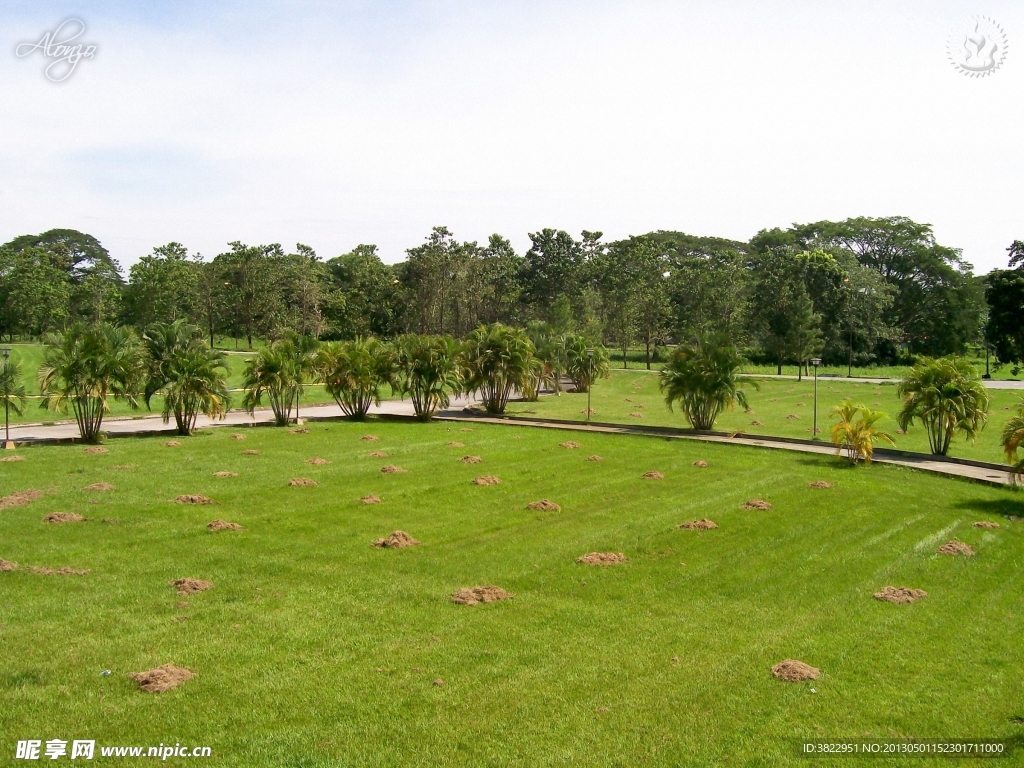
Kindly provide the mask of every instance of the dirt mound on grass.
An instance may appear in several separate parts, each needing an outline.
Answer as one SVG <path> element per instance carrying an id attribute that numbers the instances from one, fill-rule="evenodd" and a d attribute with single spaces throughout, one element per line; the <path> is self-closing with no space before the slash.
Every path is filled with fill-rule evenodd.
<path id="1" fill-rule="evenodd" d="M 378 504 L 383 503 L 379 496 L 372 494 L 365 496 L 361 498 L 362 503 L 367 504 Z"/>
<path id="2" fill-rule="evenodd" d="M 455 441 L 451 441 L 447 443 L 446 444 L 447 447 L 457 447 L 459 448 L 464 447 L 464 444 L 460 442 Z"/>
<path id="3" fill-rule="evenodd" d="M 317 482 L 308 478 L 291 478 L 288 484 L 291 487 L 314 487 L 319 486 Z"/>
<path id="4" fill-rule="evenodd" d="M 387 452 L 381 451 L 373 451 L 369 453 L 369 457 L 374 458 L 384 458 L 388 456 Z"/>
<path id="5" fill-rule="evenodd" d="M 392 474 L 403 473 L 407 471 L 402 468 L 394 465 L 386 465 L 379 470 L 385 474 Z"/>
<path id="6" fill-rule="evenodd" d="M 796 682 L 819 679 L 820 670 L 801 661 L 788 659 L 773 666 L 771 670 L 772 675 L 778 679 L 789 682 Z"/>
<path id="7" fill-rule="evenodd" d="M 587 457 L 586 461 L 596 462 L 600 462 L 604 460 L 601 456 L 597 455 L 592 455 L 588 457 Z"/>
<path id="8" fill-rule="evenodd" d="M 472 464 L 477 464 L 482 462 L 482 457 L 472 455 L 464 456 L 460 459 L 461 463 Z"/>
<path id="9" fill-rule="evenodd" d="M 377 436 L 368 434 L 359 438 L 363 441 L 379 441 L 380 438 Z"/>
<path id="10" fill-rule="evenodd" d="M 824 489 L 833 488 L 835 484 L 825 481 L 820 481 L 816 481 L 808 482 L 807 485 L 808 488 L 817 489 Z"/>
<path id="11" fill-rule="evenodd" d="M 214 472 L 214 476 L 220 478 L 224 478 L 237 477 L 238 473 L 227 471 L 219 471 L 215 473 Z"/>
<path id="12" fill-rule="evenodd" d="M 404 548 L 417 545 L 421 543 L 405 532 L 400 530 L 397 530 L 385 538 L 378 539 L 373 542 L 373 546 L 379 548 Z"/>
<path id="13" fill-rule="evenodd" d="M 719 526 L 711 520 L 704 518 L 704 519 L 685 522 L 677 526 L 678 528 L 692 530 L 708 530 L 717 529 Z"/>
<path id="14" fill-rule="evenodd" d="M 643 414 L 638 412 L 632 412 L 628 414 L 630 417 L 637 418 L 643 418 Z"/>
<path id="15" fill-rule="evenodd" d="M 475 485 L 482 486 L 496 485 L 501 483 L 500 479 L 495 476 L 482 476 L 474 479 L 473 482 Z"/>
<path id="16" fill-rule="evenodd" d="M 60 524 L 64 523 L 79 522 L 85 521 L 87 519 L 79 514 L 68 512 L 54 512 L 49 514 L 48 514 L 43 518 L 43 522 Z"/>
<path id="17" fill-rule="evenodd" d="M 701 460 L 697 460 L 692 463 L 692 466 L 700 468 L 707 468 L 709 465 L 707 461 Z"/>
<path id="18" fill-rule="evenodd" d="M 496 586 L 491 585 L 489 586 L 479 586 L 471 588 L 463 588 L 452 594 L 452 601 L 458 604 L 471 606 L 481 603 L 489 603 L 512 598 L 513 595 Z"/>
<path id="19" fill-rule="evenodd" d="M 328 465 L 332 463 L 331 461 L 318 457 L 315 457 L 305 460 L 305 463 L 316 466 Z"/>
<path id="20" fill-rule="evenodd" d="M 873 597 L 878 600 L 901 604 L 911 603 L 928 596 L 924 590 L 904 587 L 885 586 L 881 591 L 874 593 Z"/>
<path id="21" fill-rule="evenodd" d="M 237 433 L 230 435 L 231 439 L 238 440 L 243 440 L 247 439 L 247 436 L 243 434 Z"/>
<path id="22" fill-rule="evenodd" d="M 166 447 L 178 447 L 182 444 L 178 441 L 177 441 L 171 440 L 173 441 L 168 441 L 164 443 L 165 448 Z"/>
<path id="23" fill-rule="evenodd" d="M 84 487 L 83 490 L 92 491 L 97 491 L 104 492 L 116 490 L 113 485 L 104 482 L 100 482 Z"/>
<path id="24" fill-rule="evenodd" d="M 643 474 L 641 479 L 652 480 L 664 480 L 664 475 L 657 471 L 649 471 Z"/>
<path id="25" fill-rule="evenodd" d="M 4 572 L 16 570 L 18 568 L 17 564 L 9 561 L 4 560 L 0 557 L 0 572 Z"/>
<path id="26" fill-rule="evenodd" d="M 788 420 L 799 420 L 801 417 L 798 415 L 794 414 L 790 414 L 785 417 Z"/>
<path id="27" fill-rule="evenodd" d="M 234 530 L 232 531 L 242 530 L 242 526 L 236 523 L 226 521 L 217 519 L 208 523 L 207 528 L 211 531 Z"/>
<path id="28" fill-rule="evenodd" d="M 176 588 L 179 595 L 184 595 L 193 594 L 210 589 L 214 586 L 211 582 L 199 579 L 185 577 L 187 578 L 180 578 L 169 583 Z"/>
<path id="29" fill-rule="evenodd" d="M 36 566 L 32 566 L 28 569 L 34 573 L 42 575 L 87 575 L 90 571 L 87 569 L 76 569 L 69 567 L 62 567 L 55 569 L 47 567 Z"/>
<path id="30" fill-rule="evenodd" d="M 129 677 L 136 682 L 140 690 L 151 693 L 161 693 L 175 688 L 196 676 L 189 669 L 169 663 L 144 672 L 130 674 Z"/>
<path id="31" fill-rule="evenodd" d="M 138 465 L 130 464 L 123 464 L 119 465 L 114 465 L 112 468 L 116 470 L 132 470 L 138 468 Z"/>
<path id="32" fill-rule="evenodd" d="M 88 447 L 83 449 L 83 453 L 90 455 L 96 455 L 105 454 L 109 452 L 107 448 L 95 446 L 93 447 Z"/>
<path id="33" fill-rule="evenodd" d="M 475 431 L 471 428 L 463 428 L 459 430 L 461 431 L 459 432 L 467 433 Z"/>
<path id="34" fill-rule="evenodd" d="M 288 430 L 292 434 L 308 434 L 311 430 L 308 428 L 301 428 L 297 429 Z"/>
<path id="35" fill-rule="evenodd" d="M 255 455 L 259 455 L 262 453 L 258 450 L 249 449 L 241 451 L 242 455 L 246 455 L 251 456 Z"/>
<path id="36" fill-rule="evenodd" d="M 938 553 L 954 556 L 960 555 L 969 556 L 974 556 L 975 552 L 971 546 L 957 540 L 951 540 L 937 549 Z"/>
<path id="37" fill-rule="evenodd" d="M 760 510 L 764 511 L 772 509 L 772 505 L 767 501 L 759 499 L 750 499 L 742 505 L 742 509 L 753 510 Z"/>
<path id="38" fill-rule="evenodd" d="M 7 463 L 24 461 L 24 456 L 18 455 L 13 455 L 0 458 L 0 462 Z"/>
<path id="39" fill-rule="evenodd" d="M 174 503 L 193 504 L 212 504 L 213 500 L 210 498 L 200 494 L 181 494 L 171 501 Z"/>
<path id="40" fill-rule="evenodd" d="M 750 423 L 751 426 L 759 426 L 757 427 L 763 426 L 763 423 L 757 420 L 755 420 Z"/>
<path id="41" fill-rule="evenodd" d="M 547 499 L 544 499 L 527 504 L 526 508 L 531 510 L 548 511 L 560 511 L 561 507 L 557 504 Z"/>
<path id="42" fill-rule="evenodd" d="M 979 521 L 973 523 L 973 527 L 977 528 L 990 529 L 998 529 L 1001 527 L 998 523 L 987 521 Z"/>
<path id="43" fill-rule="evenodd" d="M 608 552 L 606 553 L 592 552 L 578 558 L 576 562 L 582 564 L 600 566 L 610 566 L 624 562 L 628 559 L 621 553 L 616 553 Z"/>
<path id="44" fill-rule="evenodd" d="M 567 441 L 559 444 L 561 448 L 572 450 L 583 446 L 581 443 L 574 441 Z"/>
<path id="45" fill-rule="evenodd" d="M 0 498 L 0 510 L 12 507 L 24 506 L 33 501 L 42 498 L 43 494 L 40 490 L 31 489 L 24 491 L 16 492 Z"/>

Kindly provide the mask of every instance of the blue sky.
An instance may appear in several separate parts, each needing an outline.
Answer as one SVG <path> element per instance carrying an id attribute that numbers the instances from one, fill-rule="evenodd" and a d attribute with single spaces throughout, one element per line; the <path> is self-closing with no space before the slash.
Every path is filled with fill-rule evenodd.
<path id="1" fill-rule="evenodd" d="M 498 231 L 524 251 L 528 232 L 544 227 L 601 230 L 610 239 L 660 228 L 746 239 L 763 227 L 860 215 L 904 215 L 933 224 L 940 242 L 960 248 L 981 273 L 1005 265 L 1005 247 L 1023 235 L 1021 126 L 1024 61 L 1024 8 L 1008 2 L 821 2 L 423 2 L 297 3 L 4 3 L 0 12 L 0 240 L 53 227 L 73 227 L 94 234 L 126 265 L 171 239 L 212 257 L 230 241 L 308 243 L 327 259 L 362 243 L 377 243 L 386 261 L 398 261 L 436 225 L 448 225 L 460 238 L 481 240 Z M 947 61 L 946 39 L 976 13 L 997 19 L 1011 43 L 1005 66 L 986 78 L 964 78 Z M 34 41 L 67 17 L 82 18 L 98 52 L 61 85 L 44 79 L 42 56 L 15 57 L 16 44 Z"/>

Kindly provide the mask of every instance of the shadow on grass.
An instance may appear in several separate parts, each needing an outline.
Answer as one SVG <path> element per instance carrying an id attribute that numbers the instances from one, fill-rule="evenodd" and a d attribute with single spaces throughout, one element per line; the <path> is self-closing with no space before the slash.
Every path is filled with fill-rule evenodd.
<path id="1" fill-rule="evenodd" d="M 957 504 L 957 508 L 991 514 L 1024 518 L 1024 496 L 1018 499 L 981 499 L 964 501 Z"/>
<path id="2" fill-rule="evenodd" d="M 830 469 L 846 471 L 851 471 L 859 468 L 847 460 L 836 459 L 835 455 L 831 456 L 816 454 L 800 454 L 796 461 L 798 464 L 819 469 Z"/>

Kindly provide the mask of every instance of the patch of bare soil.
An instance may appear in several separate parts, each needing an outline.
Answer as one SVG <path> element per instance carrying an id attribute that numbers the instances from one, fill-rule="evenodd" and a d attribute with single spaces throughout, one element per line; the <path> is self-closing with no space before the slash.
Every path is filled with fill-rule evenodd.
<path id="1" fill-rule="evenodd" d="M 207 528 L 211 531 L 234 530 L 232 531 L 242 530 L 242 526 L 236 523 L 226 521 L 217 519 L 208 523 Z"/>
<path id="2" fill-rule="evenodd" d="M 68 567 L 62 567 L 55 569 L 47 567 L 32 566 L 28 569 L 34 573 L 42 575 L 87 575 L 90 571 L 87 569 L 76 569 Z"/>
<path id="3" fill-rule="evenodd" d="M 112 485 L 104 482 L 100 482 L 84 487 L 83 490 L 92 491 L 96 491 L 105 492 L 115 490 L 115 487 Z"/>
<path id="4" fill-rule="evenodd" d="M 468 455 L 464 456 L 460 459 L 461 463 L 472 464 L 477 464 L 482 462 L 482 458 L 478 456 Z"/>
<path id="5" fill-rule="evenodd" d="M 62 523 L 81 522 L 86 520 L 86 518 L 78 514 L 69 512 L 53 512 L 43 517 L 43 522 L 60 524 Z"/>
<path id="6" fill-rule="evenodd" d="M 628 414 L 630 417 L 637 418 L 643 418 L 643 414 L 638 412 L 632 412 Z"/>
<path id="7" fill-rule="evenodd" d="M 124 464 L 120 465 L 114 465 L 112 468 L 116 470 L 130 470 L 138 468 L 138 465 L 130 464 Z"/>
<path id="8" fill-rule="evenodd" d="M 166 447 L 178 447 L 182 444 L 178 441 L 177 441 L 171 440 L 173 441 L 168 441 L 164 443 L 165 448 Z"/>
<path id="9" fill-rule="evenodd" d="M 805 407 L 805 403 L 803 402 L 798 402 L 794 405 L 796 405 L 796 407 Z"/>
<path id="10" fill-rule="evenodd" d="M 111 525 L 115 525 L 119 524 L 120 521 L 115 519 L 105 518 L 101 520 L 102 523 Z"/>
<path id="11" fill-rule="evenodd" d="M 0 462 L 4 463 L 8 463 L 24 461 L 24 456 L 18 455 L 11 455 L 0 458 Z"/>
<path id="12" fill-rule="evenodd" d="M 288 485 L 292 487 L 314 487 L 319 486 L 317 482 L 308 478 L 293 478 L 289 481 Z"/>
<path id="13" fill-rule="evenodd" d="M 759 499 L 750 499 L 742 505 L 742 509 L 753 510 L 760 510 L 764 511 L 772 509 L 772 505 L 767 501 Z"/>
<path id="14" fill-rule="evenodd" d="M 624 398 L 624 402 L 628 402 L 630 403 L 635 402 L 630 398 Z"/>
<path id="15" fill-rule="evenodd" d="M 181 494 L 171 501 L 174 503 L 197 504 L 212 504 L 213 500 L 210 498 L 200 494 Z"/>
<path id="16" fill-rule="evenodd" d="M 162 693 L 173 689 L 196 676 L 189 669 L 169 663 L 144 672 L 130 674 L 129 677 L 136 682 L 140 690 L 151 693 Z"/>
<path id="17" fill-rule="evenodd" d="M 785 417 L 788 420 L 799 420 L 801 416 L 794 414 L 790 414 Z"/>
<path id="18" fill-rule="evenodd" d="M 373 542 L 373 546 L 379 548 L 404 548 L 417 545 L 421 543 L 405 532 L 400 530 L 397 530 L 385 538 L 378 539 Z"/>
<path id="19" fill-rule="evenodd" d="M 697 460 L 692 463 L 692 466 L 700 468 L 707 468 L 709 465 L 707 461 L 703 460 Z"/>
<path id="20" fill-rule="evenodd" d="M 580 413 L 584 415 L 596 415 L 597 412 L 591 409 L 589 409 L 591 410 L 585 409 L 580 412 Z"/>
<path id="21" fill-rule="evenodd" d="M 938 553 L 954 556 L 960 555 L 969 556 L 975 555 L 975 552 L 971 546 L 957 540 L 951 540 L 937 549 Z"/>
<path id="22" fill-rule="evenodd" d="M 626 561 L 626 557 L 621 553 L 616 553 L 608 552 L 606 553 L 592 552 L 578 558 L 576 562 L 582 564 L 600 566 L 609 566 L 624 562 Z"/>
<path id="23" fill-rule="evenodd" d="M 403 473 L 407 471 L 400 467 L 393 465 L 386 465 L 379 470 L 385 474 L 392 474 Z"/>
<path id="24" fill-rule="evenodd" d="M 928 596 L 924 590 L 904 587 L 885 586 L 881 591 L 874 593 L 873 598 L 883 601 L 900 604 L 911 603 Z"/>
<path id="25" fill-rule="evenodd" d="M 691 530 L 708 530 L 717 529 L 719 526 L 711 520 L 704 518 L 704 519 L 685 522 L 676 527 Z"/>
<path id="26" fill-rule="evenodd" d="M 592 455 L 588 457 L 587 457 L 586 461 L 596 462 L 600 462 L 604 460 L 602 456 L 596 455 Z"/>
<path id="27" fill-rule="evenodd" d="M 109 452 L 107 448 L 96 446 L 92 447 L 88 447 L 83 449 L 83 453 L 90 455 L 96 455 L 105 454 Z"/>
<path id="28" fill-rule="evenodd" d="M 651 480 L 664 480 L 664 475 L 657 471 L 648 471 L 642 475 L 642 479 Z"/>
<path id="29" fill-rule="evenodd" d="M 214 476 L 220 478 L 224 478 L 237 477 L 238 473 L 227 471 L 219 471 L 215 473 L 214 472 Z"/>
<path id="30" fill-rule="evenodd" d="M 371 494 L 365 496 L 361 498 L 362 503 L 367 504 L 378 504 L 382 503 L 380 498 L 377 495 Z"/>
<path id="31" fill-rule="evenodd" d="M 237 433 L 231 435 L 231 439 L 238 440 L 243 440 L 247 439 L 247 436 L 243 434 Z"/>
<path id="32" fill-rule="evenodd" d="M 379 441 L 380 438 L 374 435 L 367 434 L 359 438 L 363 441 Z"/>
<path id="33" fill-rule="evenodd" d="M 452 601 L 461 605 L 475 605 L 481 603 L 489 603 L 512 598 L 513 595 L 498 587 L 493 585 L 489 586 L 479 586 L 471 588 L 464 588 L 459 590 L 452 595 Z"/>
<path id="34" fill-rule="evenodd" d="M 581 443 L 574 441 L 567 441 L 559 444 L 561 448 L 572 450 L 583 446 Z"/>
<path id="35" fill-rule="evenodd" d="M 467 433 L 475 431 L 471 428 L 463 428 L 459 430 L 461 431 L 459 432 Z"/>
<path id="36" fill-rule="evenodd" d="M 292 434 L 308 434 L 311 430 L 308 428 L 299 428 L 288 431 Z"/>
<path id="37" fill-rule="evenodd" d="M 0 510 L 12 507 L 16 507 L 23 506 L 42 497 L 43 493 L 40 490 L 31 489 L 24 491 L 16 492 L 0 498 Z"/>
<path id="38" fill-rule="evenodd" d="M 169 583 L 177 589 L 178 594 L 183 595 L 193 594 L 213 588 L 214 585 L 210 582 L 204 580 L 187 577 L 175 580 Z"/>
<path id="39" fill-rule="evenodd" d="M 990 529 L 998 529 L 1001 527 L 998 523 L 987 521 L 979 521 L 973 523 L 973 527 L 977 528 Z"/>
<path id="40" fill-rule="evenodd" d="M 796 682 L 819 679 L 820 670 L 801 661 L 788 659 L 773 666 L 771 670 L 772 675 L 778 679 L 789 682 Z"/>
<path id="41" fill-rule="evenodd" d="M 4 572 L 16 570 L 18 567 L 16 563 L 4 560 L 0 557 L 0 572 Z"/>
<path id="42" fill-rule="evenodd" d="M 332 463 L 331 461 L 318 457 L 314 457 L 306 460 L 305 459 L 305 463 L 312 465 L 317 466 L 327 465 Z"/>
<path id="43" fill-rule="evenodd" d="M 485 486 L 496 485 L 502 483 L 498 477 L 489 475 L 475 478 L 473 481 L 474 485 Z"/>
<path id="44" fill-rule="evenodd" d="M 460 442 L 455 441 L 451 441 L 447 443 L 446 444 L 447 447 L 457 447 L 459 448 L 464 447 L 464 444 Z"/>
<path id="45" fill-rule="evenodd" d="M 547 499 L 544 499 L 527 504 L 527 509 L 543 511 L 560 511 L 561 507 L 557 504 Z"/>
<path id="46" fill-rule="evenodd" d="M 369 457 L 374 458 L 384 458 L 388 456 L 387 452 L 381 451 L 373 451 L 369 453 Z"/>
<path id="47" fill-rule="evenodd" d="M 757 420 L 753 420 L 750 425 L 753 426 L 763 426 L 763 423 Z"/>
<path id="48" fill-rule="evenodd" d="M 807 482 L 807 488 L 820 489 L 824 489 L 833 488 L 834 484 L 826 481 L 817 481 Z"/>
<path id="49" fill-rule="evenodd" d="M 260 455 L 261 453 L 259 450 L 249 449 L 241 451 L 242 455 Z"/>

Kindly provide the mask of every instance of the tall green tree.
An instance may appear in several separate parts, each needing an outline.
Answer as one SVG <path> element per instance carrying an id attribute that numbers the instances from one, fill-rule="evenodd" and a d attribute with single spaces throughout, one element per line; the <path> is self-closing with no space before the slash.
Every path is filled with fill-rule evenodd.
<path id="1" fill-rule="evenodd" d="M 35 337 L 60 328 L 69 320 L 71 312 L 71 292 L 73 287 L 67 273 L 46 249 L 34 245 L 15 251 L 8 247 L 0 248 L 0 334 L 6 334 L 12 338 L 16 334 Z"/>
<path id="2" fill-rule="evenodd" d="M 1018 367 L 1024 363 L 1024 242 L 1016 239 L 1008 250 L 1010 255 L 1009 269 L 992 271 L 986 277 L 985 295 L 988 308 L 988 317 L 985 327 L 985 339 L 995 350 L 999 360 L 1005 363 L 1012 363 Z"/>
<path id="3" fill-rule="evenodd" d="M 125 311 L 132 324 L 146 328 L 154 323 L 172 323 L 178 320 L 192 321 L 198 318 L 198 302 L 200 270 L 198 259 L 189 255 L 186 247 L 174 241 L 154 248 L 152 254 L 143 257 L 129 269 L 129 283 L 124 292 Z"/>
<path id="4" fill-rule="evenodd" d="M 350 252 L 329 260 L 326 264 L 330 272 L 333 286 L 332 300 L 326 309 L 329 338 L 351 339 L 358 337 L 392 337 L 402 330 L 408 302 L 407 289 L 401 282 L 395 270 L 382 262 L 376 246 L 360 244 Z"/>
<path id="5" fill-rule="evenodd" d="M 221 298 L 225 316 L 225 329 L 230 331 L 235 338 L 246 338 L 250 350 L 254 337 L 265 337 L 278 327 L 284 311 L 282 295 L 283 281 L 282 277 L 284 254 L 279 244 L 249 246 L 236 241 L 229 243 L 231 250 L 218 256 L 213 260 L 222 283 Z"/>

